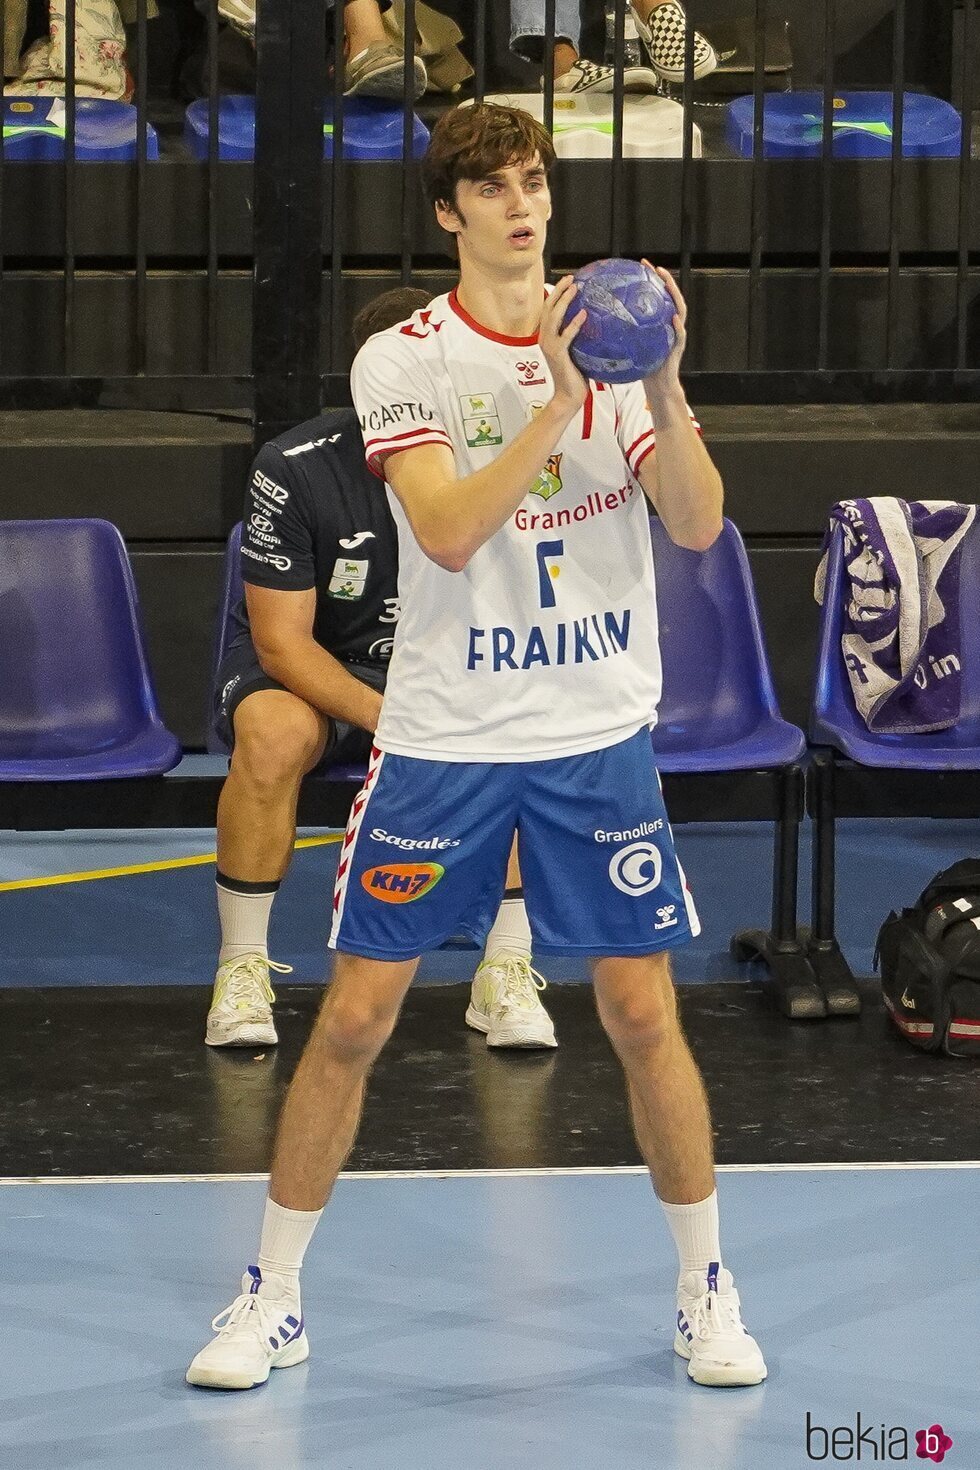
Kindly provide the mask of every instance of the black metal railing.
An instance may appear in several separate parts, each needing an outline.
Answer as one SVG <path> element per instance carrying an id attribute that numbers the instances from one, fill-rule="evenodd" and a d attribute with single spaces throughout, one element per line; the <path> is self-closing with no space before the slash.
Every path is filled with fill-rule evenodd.
<path id="1" fill-rule="evenodd" d="M 146 0 L 137 0 L 129 41 L 136 128 L 129 161 L 96 164 L 81 155 L 74 34 L 80 0 L 67 0 L 63 161 L 24 162 L 12 134 L 0 138 L 0 406 L 91 403 L 173 408 L 253 407 L 258 439 L 346 395 L 351 316 L 375 289 L 413 281 L 443 290 L 453 267 L 421 198 L 412 143 L 416 111 L 430 124 L 442 106 L 514 90 L 501 68 L 498 7 L 479 0 L 461 7 L 473 77 L 462 96 L 410 100 L 416 0 L 406 0 L 400 161 L 354 162 L 345 149 L 343 9 L 320 0 L 260 0 L 255 31 L 255 163 L 229 161 L 219 137 L 223 119 L 218 0 L 205 6 L 207 144 L 192 158 L 150 82 L 153 27 Z M 893 0 L 889 72 L 875 83 L 891 96 L 890 145 L 884 158 L 863 161 L 838 156 L 835 108 L 846 69 L 840 47 L 843 7 L 821 0 L 813 75 L 794 76 L 793 85 L 816 92 L 817 156 L 788 160 L 772 157 L 767 129 L 767 36 L 788 0 L 752 0 L 748 22 L 755 53 L 744 87 L 751 90 L 751 149 L 739 158 L 718 137 L 724 107 L 695 78 L 695 31 L 711 32 L 705 0 L 688 0 L 683 80 L 665 90 L 683 114 L 675 156 L 644 159 L 628 148 L 625 122 L 633 105 L 623 84 L 628 0 L 616 0 L 610 155 L 564 159 L 558 171 L 549 263 L 560 270 L 602 254 L 651 254 L 676 271 L 691 305 L 690 370 L 701 398 L 739 401 L 969 398 L 980 389 L 980 329 L 974 327 L 980 266 L 973 149 L 979 0 L 942 0 L 944 35 L 956 35 L 945 74 L 960 114 L 958 151 L 941 158 L 911 158 L 904 139 L 908 97 L 934 68 L 906 38 L 919 35 L 923 0 Z M 543 61 L 526 82 L 550 129 L 566 99 L 554 87 L 557 0 L 543 0 Z M 332 157 L 324 164 L 323 100 L 330 107 Z"/>

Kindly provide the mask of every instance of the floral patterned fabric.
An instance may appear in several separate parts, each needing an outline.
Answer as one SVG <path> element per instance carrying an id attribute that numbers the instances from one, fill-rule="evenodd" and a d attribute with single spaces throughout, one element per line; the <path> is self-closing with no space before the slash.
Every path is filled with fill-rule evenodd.
<path id="1" fill-rule="evenodd" d="M 75 92 L 77 96 L 129 101 L 134 86 L 126 66 L 126 37 L 116 0 L 76 0 L 75 31 Z M 49 0 L 49 34 L 33 43 L 22 56 L 13 80 L 4 87 L 5 93 L 13 95 L 65 95 L 66 45 L 65 0 Z"/>

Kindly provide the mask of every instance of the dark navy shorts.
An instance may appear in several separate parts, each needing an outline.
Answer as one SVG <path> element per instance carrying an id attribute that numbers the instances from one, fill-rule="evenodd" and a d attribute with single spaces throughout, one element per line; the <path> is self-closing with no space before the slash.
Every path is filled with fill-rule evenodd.
<path id="1" fill-rule="evenodd" d="M 259 690 L 281 690 L 287 693 L 286 687 L 265 673 L 250 638 L 241 635 L 228 649 L 218 669 L 212 694 L 213 710 L 212 727 L 231 751 L 234 747 L 234 713 L 245 697 Z M 331 719 L 328 743 L 317 769 L 340 764 L 366 764 L 371 754 L 373 737 L 371 733 L 345 721 Z M 387 670 L 373 666 L 345 663 L 344 667 L 353 675 L 380 692 L 384 692 Z"/>
<path id="2" fill-rule="evenodd" d="M 700 931 L 698 917 L 674 848 L 647 729 L 613 747 L 567 758 L 504 764 L 437 762 L 373 751 L 366 783 L 354 800 L 338 866 L 330 948 L 388 961 L 412 959 L 461 932 L 482 945 L 502 899 L 508 853 L 516 830 L 524 894 L 536 952 L 594 956 L 641 955 L 678 946 Z"/>

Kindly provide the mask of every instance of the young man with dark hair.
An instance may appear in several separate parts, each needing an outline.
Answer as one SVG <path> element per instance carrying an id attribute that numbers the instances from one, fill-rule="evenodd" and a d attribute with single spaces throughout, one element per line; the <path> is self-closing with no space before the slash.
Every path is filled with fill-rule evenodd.
<path id="1" fill-rule="evenodd" d="M 455 929 L 491 915 L 515 829 L 536 947 L 589 957 L 600 1019 L 623 1065 L 636 1136 L 677 1245 L 680 1265 L 674 1345 L 695 1381 L 711 1385 L 758 1384 L 767 1374 L 760 1350 L 742 1326 L 732 1276 L 721 1264 L 710 1120 L 704 1088 L 679 1023 L 666 952 L 698 931 L 697 917 L 673 845 L 649 740 L 661 684 L 648 502 L 680 546 L 706 550 L 722 529 L 722 485 L 690 414 L 679 379 L 687 307 L 666 271 L 660 273 L 675 299 L 677 344 L 666 364 L 642 382 L 618 388 L 585 381 L 568 351 L 584 320 L 569 276 L 548 293 L 542 264 L 550 205 L 551 138 L 526 113 L 482 104 L 445 114 L 435 127 L 422 172 L 440 224 L 458 244 L 460 284 L 403 324 L 371 338 L 355 359 L 352 381 L 369 466 L 386 480 L 398 531 L 403 610 L 366 784 L 354 804 L 335 890 L 331 946 L 337 950 L 333 981 L 285 1102 L 275 1152 L 259 1257 L 218 1331 L 187 1370 L 190 1383 L 243 1388 L 308 1355 L 297 1280 L 304 1253 L 356 1131 L 366 1077 L 393 1027 L 420 955 Z M 432 859 L 395 869 L 375 835 L 380 827 L 427 846 Z"/>
<path id="2" fill-rule="evenodd" d="M 268 930 L 272 906 L 294 850 L 299 784 L 310 769 L 367 762 L 381 705 L 399 612 L 397 536 L 383 490 L 365 465 L 357 416 L 351 409 L 330 410 L 263 445 L 252 468 L 243 518 L 241 564 L 246 599 L 235 614 L 239 627 L 214 678 L 214 724 L 233 755 L 218 807 L 216 894 L 222 940 L 205 1038 L 212 1047 L 265 1046 L 277 1044 L 270 970 L 289 971 L 268 958 Z M 511 854 L 505 891 L 471 987 L 466 1022 L 486 1034 L 490 1047 L 555 1047 L 554 1027 L 537 994 L 544 983 L 531 966 L 530 935 L 516 860 Z M 359 311 L 352 328 L 356 346 L 428 305 L 429 294 L 412 287 L 385 292 Z"/>

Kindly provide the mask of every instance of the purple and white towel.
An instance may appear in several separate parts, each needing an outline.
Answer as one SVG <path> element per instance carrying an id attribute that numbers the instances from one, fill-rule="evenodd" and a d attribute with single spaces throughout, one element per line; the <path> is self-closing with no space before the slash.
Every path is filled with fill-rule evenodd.
<path id="1" fill-rule="evenodd" d="M 879 733 L 919 734 L 951 727 L 959 718 L 961 694 L 959 579 L 960 547 L 976 516 L 976 507 L 945 501 L 905 501 L 891 496 L 839 501 L 833 509 L 814 588 L 817 603 L 823 602 L 829 541 L 835 524 L 843 526 L 844 558 L 842 649 L 855 703 L 869 730 Z"/>

